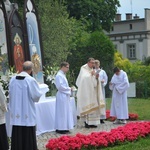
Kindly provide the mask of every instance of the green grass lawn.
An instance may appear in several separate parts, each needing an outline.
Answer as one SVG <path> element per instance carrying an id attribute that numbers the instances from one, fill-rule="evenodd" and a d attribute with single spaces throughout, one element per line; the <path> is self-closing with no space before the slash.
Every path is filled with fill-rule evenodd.
<path id="1" fill-rule="evenodd" d="M 150 99 L 140 99 L 134 98 L 136 99 L 132 98 L 128 98 L 128 103 L 129 113 L 134 113 L 138 114 L 139 117 L 138 120 L 150 120 Z M 111 98 L 107 98 L 106 101 L 107 105 L 106 103 L 107 110 L 110 110 L 111 100 Z"/>
<path id="2" fill-rule="evenodd" d="M 113 147 L 103 148 L 105 150 L 150 150 L 150 137 L 146 137 L 148 138 L 141 139 L 137 141 L 125 143 L 121 145 L 118 145 Z"/>

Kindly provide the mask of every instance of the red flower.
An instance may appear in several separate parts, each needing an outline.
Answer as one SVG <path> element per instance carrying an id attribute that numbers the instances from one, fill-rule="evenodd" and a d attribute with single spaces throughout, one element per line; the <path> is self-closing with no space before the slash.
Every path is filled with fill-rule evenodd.
<path id="1" fill-rule="evenodd" d="M 110 116 L 110 110 L 106 110 L 106 119 L 112 121 L 116 120 L 116 117 L 114 116 Z M 138 114 L 129 113 L 129 120 L 137 120 L 138 118 Z"/>

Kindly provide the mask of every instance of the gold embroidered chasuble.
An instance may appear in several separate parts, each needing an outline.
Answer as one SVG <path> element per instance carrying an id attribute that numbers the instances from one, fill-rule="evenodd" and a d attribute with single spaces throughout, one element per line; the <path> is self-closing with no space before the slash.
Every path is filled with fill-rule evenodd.
<path id="1" fill-rule="evenodd" d="M 90 124 L 99 124 L 100 116 L 100 115 L 105 113 L 103 107 L 104 109 L 105 104 L 103 98 L 101 86 L 101 83 L 98 78 L 97 80 L 94 74 L 93 76 L 91 73 L 94 70 L 91 68 L 87 66 L 89 65 L 86 64 L 81 67 L 80 72 L 77 79 L 76 84 L 78 88 L 77 95 L 77 105 L 80 116 L 86 116 L 87 123 Z"/>

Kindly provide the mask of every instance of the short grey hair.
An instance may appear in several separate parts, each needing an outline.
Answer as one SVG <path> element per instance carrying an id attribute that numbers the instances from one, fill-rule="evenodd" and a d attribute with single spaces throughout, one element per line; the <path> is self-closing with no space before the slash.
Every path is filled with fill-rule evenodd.
<path id="1" fill-rule="evenodd" d="M 95 61 L 95 59 L 91 57 L 89 58 L 88 58 L 87 62 L 94 61 Z"/>
<path id="2" fill-rule="evenodd" d="M 28 71 L 33 69 L 33 63 L 30 61 L 25 61 L 23 64 L 23 71 Z"/>

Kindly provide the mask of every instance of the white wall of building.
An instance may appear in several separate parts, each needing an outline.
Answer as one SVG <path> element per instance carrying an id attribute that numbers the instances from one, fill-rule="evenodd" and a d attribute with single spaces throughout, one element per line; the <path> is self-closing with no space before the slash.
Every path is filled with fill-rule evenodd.
<path id="1" fill-rule="evenodd" d="M 116 47 L 118 51 L 122 54 L 124 58 L 128 58 L 129 55 L 128 44 L 135 44 L 136 56 L 137 57 L 133 60 L 132 58 L 131 61 L 139 60 L 143 60 L 144 57 L 146 57 L 150 56 L 150 9 L 145 9 L 145 18 L 140 19 L 136 19 L 120 21 L 114 22 L 113 29 L 109 34 L 110 38 Z M 131 27 L 132 25 L 132 29 Z"/>
<path id="2" fill-rule="evenodd" d="M 145 29 L 145 24 L 144 19 L 138 19 L 140 20 L 125 21 L 120 22 L 116 22 L 114 25 L 113 31 L 111 31 L 111 34 L 119 33 L 134 32 L 141 31 L 145 31 L 146 27 Z M 130 29 L 130 25 L 132 25 L 132 29 Z"/>

